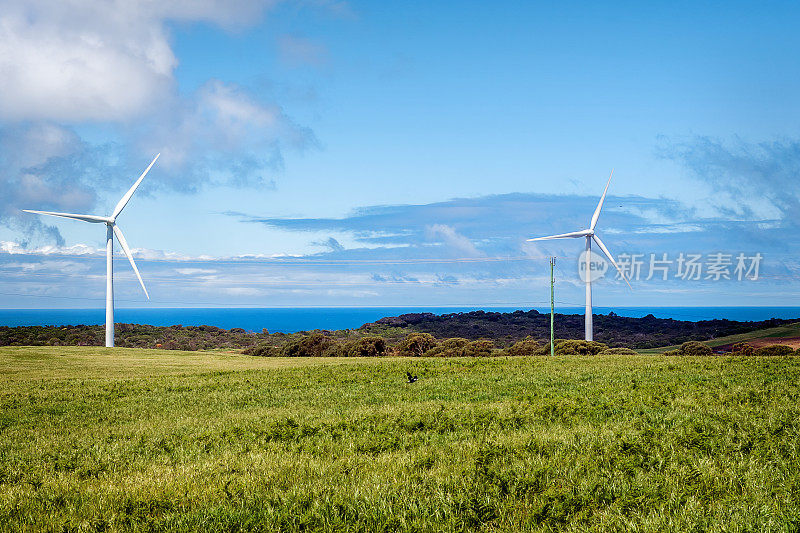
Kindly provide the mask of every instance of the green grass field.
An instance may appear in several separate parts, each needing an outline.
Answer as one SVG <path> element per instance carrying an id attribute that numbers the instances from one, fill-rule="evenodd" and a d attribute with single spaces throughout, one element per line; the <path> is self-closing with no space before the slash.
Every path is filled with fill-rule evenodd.
<path id="1" fill-rule="evenodd" d="M 0 348 L 0 531 L 224 530 L 293 531 L 799 531 L 800 523 L 800 358 L 671 358 L 647 356 L 444 359 L 299 359 L 259 358 L 227 354 L 91 348 Z M 406 369 L 419 374 L 418 383 L 405 383 Z"/>
<path id="2" fill-rule="evenodd" d="M 708 341 L 704 341 L 705 344 L 711 347 L 723 346 L 728 344 L 751 341 L 756 339 L 790 337 L 800 337 L 800 323 L 792 323 L 782 326 L 758 330 L 746 333 L 721 337 L 716 338 Z M 635 350 L 641 354 L 650 355 L 662 354 L 666 351 L 675 349 L 680 346 L 677 345 L 648 349 Z"/>

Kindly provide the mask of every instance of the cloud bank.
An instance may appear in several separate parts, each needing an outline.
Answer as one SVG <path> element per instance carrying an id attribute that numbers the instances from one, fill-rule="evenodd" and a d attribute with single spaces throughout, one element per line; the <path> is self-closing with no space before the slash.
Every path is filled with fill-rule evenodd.
<path id="1" fill-rule="evenodd" d="M 299 305 L 483 305 L 546 306 L 549 294 L 547 256 L 557 255 L 557 304 L 582 306 L 584 288 L 577 274 L 577 258 L 584 244 L 576 239 L 526 244 L 527 237 L 573 230 L 587 223 L 597 201 L 595 197 L 541 195 L 516 193 L 416 205 L 366 206 L 343 218 L 274 218 L 230 213 L 246 223 L 292 232 L 319 249 L 305 256 L 258 256 L 258 249 L 243 257 L 191 257 L 151 250 L 134 250 L 155 306 L 209 305 Z M 679 253 L 762 253 L 764 258 L 759 281 L 685 281 L 653 279 L 634 282 L 634 292 L 612 276 L 599 281 L 596 296 L 599 305 L 707 305 L 711 298 L 718 305 L 741 305 L 742 299 L 758 305 L 790 305 L 800 271 L 800 244 L 784 240 L 781 222 L 731 220 L 722 216 L 701 218 L 674 200 L 612 195 L 608 199 L 598 227 L 604 241 L 619 260 L 621 254 L 642 254 L 645 264 L 650 253 L 675 259 Z M 26 304 L 45 299 L 51 304 L 73 303 L 86 296 L 102 302 L 104 266 L 102 250 L 77 248 L 27 250 L 5 243 L 0 249 L 0 291 L 25 293 L 17 298 Z M 132 305 L 140 304 L 137 282 L 123 264 L 119 268 L 121 299 Z M 64 273 L 63 262 L 90 265 L 84 273 Z"/>
<path id="2" fill-rule="evenodd" d="M 755 143 L 751 143 L 738 138 L 727 141 L 715 138 L 701 136 L 678 142 L 666 143 L 658 149 L 661 156 L 678 162 L 697 179 L 710 185 L 715 192 L 723 196 L 717 200 L 716 207 L 730 216 L 753 218 L 761 217 L 779 218 L 784 226 L 793 227 L 800 225 L 800 189 L 797 184 L 800 173 L 800 140 L 787 138 Z"/>

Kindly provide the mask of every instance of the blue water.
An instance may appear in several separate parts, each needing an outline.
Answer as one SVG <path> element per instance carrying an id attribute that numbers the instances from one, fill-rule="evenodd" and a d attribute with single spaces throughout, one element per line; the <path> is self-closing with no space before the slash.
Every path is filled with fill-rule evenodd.
<path id="1" fill-rule="evenodd" d="M 478 308 L 435 308 L 384 307 L 374 308 L 182 308 L 116 309 L 115 318 L 116 323 L 134 323 L 164 326 L 179 324 L 184 325 L 211 325 L 227 329 L 238 327 L 249 331 L 292 332 L 316 329 L 340 329 L 355 328 L 383 317 L 415 312 L 431 312 L 437 314 L 472 311 Z M 752 320 L 757 321 L 772 318 L 800 318 L 800 307 L 668 307 L 654 308 L 632 307 L 595 307 L 594 313 L 606 314 L 612 311 L 621 316 L 641 317 L 651 313 L 658 318 L 670 318 L 693 321 L 720 318 L 742 321 Z M 10 326 L 29 325 L 75 325 L 82 324 L 95 325 L 105 323 L 104 309 L 33 309 L 15 310 L 0 310 L 0 325 Z M 556 312 L 567 314 L 583 314 L 583 308 L 561 307 Z M 510 312 L 518 308 L 483 308 L 487 311 Z M 536 308 L 540 312 L 549 313 L 549 308 Z"/>

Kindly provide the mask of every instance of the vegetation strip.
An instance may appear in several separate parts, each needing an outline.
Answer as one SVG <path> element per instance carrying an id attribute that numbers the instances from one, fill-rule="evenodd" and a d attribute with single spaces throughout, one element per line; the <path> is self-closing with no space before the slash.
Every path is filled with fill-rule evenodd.
<path id="1" fill-rule="evenodd" d="M 441 315 L 418 313 L 384 318 L 356 329 L 291 333 L 247 332 L 239 327 L 228 330 L 213 326 L 157 326 L 130 324 L 117 324 L 115 342 L 120 347 L 196 350 L 220 349 L 235 350 L 249 349 L 259 355 L 297 355 L 301 352 L 290 352 L 287 347 L 304 339 L 306 343 L 338 344 L 339 348 L 327 350 L 326 355 L 381 355 L 381 351 L 398 355 L 423 355 L 394 350 L 397 345 L 413 333 L 426 333 L 436 338 L 438 343 L 447 339 L 462 339 L 466 342 L 481 341 L 468 348 L 469 353 L 489 354 L 530 338 L 542 342 L 550 339 L 550 316 L 532 310 L 504 313 L 479 311 Z M 761 334 L 782 337 L 800 337 L 800 319 L 773 319 L 756 322 L 741 322 L 726 320 L 714 320 L 694 322 L 655 318 L 652 314 L 641 318 L 622 317 L 612 313 L 595 316 L 596 340 L 611 348 L 654 349 L 661 353 L 661 347 L 677 348 L 679 344 L 690 341 L 707 341 L 713 346 L 740 342 Z M 0 327 L 0 346 L 102 346 L 104 342 L 104 326 L 40 326 Z M 583 315 L 557 315 L 555 332 L 558 339 L 583 339 Z M 366 345 L 356 346 L 362 338 L 382 338 L 385 350 L 377 350 Z M 307 340 L 313 334 L 326 336 L 327 340 Z M 324 350 L 305 350 L 310 353 Z"/>

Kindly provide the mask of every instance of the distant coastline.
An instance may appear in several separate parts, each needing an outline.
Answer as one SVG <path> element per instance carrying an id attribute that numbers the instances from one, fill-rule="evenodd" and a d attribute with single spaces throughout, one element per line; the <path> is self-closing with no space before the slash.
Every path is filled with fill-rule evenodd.
<path id="1" fill-rule="evenodd" d="M 410 313 L 422 313 L 447 314 L 480 310 L 502 312 L 513 312 L 521 307 L 373 307 L 345 308 L 143 308 L 117 309 L 116 322 L 146 324 L 157 326 L 167 326 L 179 324 L 186 326 L 210 325 L 225 329 L 238 328 L 259 332 L 266 329 L 272 332 L 292 333 L 317 329 L 337 330 L 358 328 L 364 324 L 384 318 Z M 773 318 L 788 319 L 800 317 L 800 307 L 594 307 L 595 314 L 606 315 L 611 312 L 624 317 L 642 317 L 651 314 L 658 318 L 671 318 L 676 320 L 691 321 L 722 319 L 741 321 L 759 321 Z M 50 325 L 96 325 L 104 323 L 104 309 L 0 309 L 0 326 Z M 583 307 L 560 306 L 555 310 L 561 314 L 583 314 Z M 543 313 L 549 313 L 549 308 L 537 307 L 520 308 L 527 311 L 533 309 Z"/>

